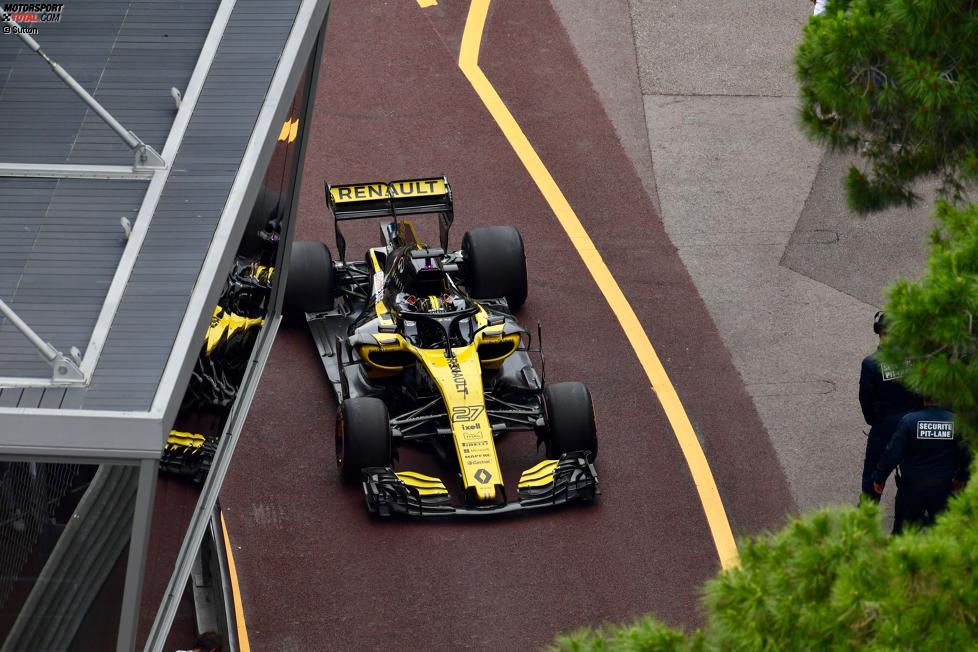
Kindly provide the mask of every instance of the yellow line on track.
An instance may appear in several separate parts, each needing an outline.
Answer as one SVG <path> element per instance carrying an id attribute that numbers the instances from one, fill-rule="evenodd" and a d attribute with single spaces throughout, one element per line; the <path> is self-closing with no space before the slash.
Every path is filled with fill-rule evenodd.
<path id="1" fill-rule="evenodd" d="M 738 565 L 738 550 L 711 469 L 677 393 L 636 314 L 582 224 L 553 178 L 516 121 L 478 64 L 479 51 L 491 0 L 472 0 L 464 29 L 459 60 L 460 68 L 496 122 L 555 214 L 619 321 L 641 364 L 674 432 L 694 481 L 722 567 L 728 569 Z"/>
<path id="2" fill-rule="evenodd" d="M 243 606 L 230 539 L 224 516 L 222 511 L 221 521 L 232 594 L 238 642 L 238 648 L 240 652 L 250 652 L 250 647 Z"/>

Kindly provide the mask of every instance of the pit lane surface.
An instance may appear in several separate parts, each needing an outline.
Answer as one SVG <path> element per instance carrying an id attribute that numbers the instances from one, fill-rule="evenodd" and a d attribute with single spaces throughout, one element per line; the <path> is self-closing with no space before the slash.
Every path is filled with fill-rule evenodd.
<path id="1" fill-rule="evenodd" d="M 366 515 L 359 489 L 339 486 L 331 456 L 335 404 L 307 333 L 285 330 L 279 336 L 222 495 L 237 562 L 251 642 L 259 650 L 450 648 L 532 649 L 548 642 L 557 631 L 651 612 L 673 624 L 698 624 L 696 601 L 703 580 L 717 570 L 718 559 L 693 482 L 670 427 L 618 323 L 560 225 L 456 64 L 468 2 L 422 8 L 414 3 L 370 4 L 339 0 L 333 4 L 316 114 L 305 170 L 298 237 L 331 240 L 332 225 L 323 207 L 322 181 L 357 181 L 447 173 L 457 199 L 453 248 L 468 227 L 515 223 L 526 239 L 531 297 L 519 316 L 525 325 L 543 323 L 548 382 L 581 379 L 592 389 L 601 441 L 598 469 L 604 494 L 596 504 L 517 518 L 429 523 L 375 520 Z M 790 505 L 785 483 L 766 436 L 723 346 L 548 3 L 495 3 L 490 12 L 479 62 L 579 216 L 648 332 L 702 441 L 736 535 L 779 524 Z M 537 459 L 532 438 L 512 435 L 498 446 L 509 481 Z M 425 470 L 417 457 L 405 452 L 401 467 Z"/>

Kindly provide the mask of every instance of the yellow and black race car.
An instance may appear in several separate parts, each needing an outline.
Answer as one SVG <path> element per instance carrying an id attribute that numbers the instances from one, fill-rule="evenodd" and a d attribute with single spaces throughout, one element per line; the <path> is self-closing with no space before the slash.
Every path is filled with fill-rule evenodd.
<path id="1" fill-rule="evenodd" d="M 336 459 L 342 480 L 362 483 L 369 510 L 384 516 L 396 513 L 414 516 L 496 514 L 594 498 L 600 492 L 593 462 L 598 450 L 590 392 L 581 382 L 545 384 L 530 362 L 530 335 L 511 315 L 527 299 L 527 279 L 523 241 L 517 229 L 506 225 L 466 231 L 460 251 L 446 253 L 453 212 L 451 188 L 444 177 L 326 186 L 327 203 L 334 216 L 339 262 L 322 242 L 302 241 L 293 244 L 284 303 L 285 318 L 308 323 L 339 403 L 336 427 Z M 522 473 L 515 500 L 508 500 L 497 455 L 496 438 L 511 431 L 533 432 L 545 446 L 546 458 Z M 461 484 L 454 500 L 441 479 L 393 467 L 396 448 L 407 444 L 427 446 L 457 468 Z M 384 245 L 367 250 L 364 261 L 347 261 L 340 223 L 360 218 L 380 218 Z M 422 244 L 408 215 L 438 214 L 440 248 Z"/>

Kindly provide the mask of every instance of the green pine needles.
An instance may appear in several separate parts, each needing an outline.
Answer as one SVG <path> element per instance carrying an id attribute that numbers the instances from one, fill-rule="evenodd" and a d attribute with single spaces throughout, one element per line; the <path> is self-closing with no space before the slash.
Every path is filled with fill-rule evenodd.
<path id="1" fill-rule="evenodd" d="M 900 380 L 909 387 L 955 413 L 958 426 L 971 441 L 973 449 L 978 443 L 978 206 L 972 205 L 959 209 L 940 201 L 934 214 L 939 226 L 933 233 L 928 271 L 919 281 L 899 280 L 890 288 L 887 309 L 887 334 L 879 357 L 883 362 L 900 365 L 909 360 L 910 372 Z"/>
<path id="2" fill-rule="evenodd" d="M 882 534 L 880 508 L 870 503 L 857 507 L 824 509 L 793 521 L 778 533 L 741 543 L 742 567 L 721 573 L 707 584 L 704 605 L 707 611 L 706 626 L 688 635 L 647 617 L 631 625 L 586 629 L 558 637 L 552 650 L 566 652 L 642 652 L 825 651 L 848 650 L 881 651 L 902 650 L 937 651 L 974 649 L 978 640 L 978 579 L 974 571 L 978 564 L 978 484 L 973 483 L 951 502 L 932 528 L 892 537 Z"/>
<path id="3" fill-rule="evenodd" d="M 839 151 L 858 153 L 866 160 L 867 170 L 852 167 L 846 180 L 850 208 L 862 214 L 895 205 L 911 205 L 918 199 L 911 186 L 918 178 L 939 177 L 944 197 L 959 199 L 978 181 L 978 5 L 972 0 L 832 0 L 825 14 L 809 20 L 795 60 L 796 73 L 801 85 L 801 121 L 809 136 Z"/>

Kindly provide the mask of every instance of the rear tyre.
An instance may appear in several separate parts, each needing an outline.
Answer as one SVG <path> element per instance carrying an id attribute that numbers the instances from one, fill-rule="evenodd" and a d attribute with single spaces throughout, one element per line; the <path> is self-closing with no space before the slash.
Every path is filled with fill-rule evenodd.
<path id="1" fill-rule="evenodd" d="M 549 385 L 544 390 L 545 419 L 546 429 L 543 437 L 546 445 L 548 459 L 556 459 L 565 453 L 584 450 L 591 453 L 591 462 L 596 459 L 598 448 L 592 400 L 588 388 L 581 382 L 563 382 Z"/>
<path id="2" fill-rule="evenodd" d="M 526 264 L 523 240 L 518 230 L 511 226 L 495 226 L 474 229 L 465 233 L 462 244 L 462 250 L 465 262 L 467 284 L 470 295 L 477 299 L 484 299 L 505 297 L 511 310 L 516 310 L 526 302 L 528 292 Z"/>
<path id="3" fill-rule="evenodd" d="M 293 243 L 289 267 L 283 307 L 283 314 L 287 320 L 294 323 L 301 322 L 305 312 L 322 312 L 334 309 L 335 273 L 330 252 L 324 243 L 316 241 L 298 241 Z"/>
<path id="4" fill-rule="evenodd" d="M 372 397 L 356 397 L 343 401 L 337 413 L 336 434 L 336 457 L 338 470 L 342 481 L 348 483 L 355 483 L 361 481 L 361 469 L 368 467 L 385 467 L 390 465 L 392 457 L 391 450 L 391 434 L 387 409 L 382 400 Z"/>

